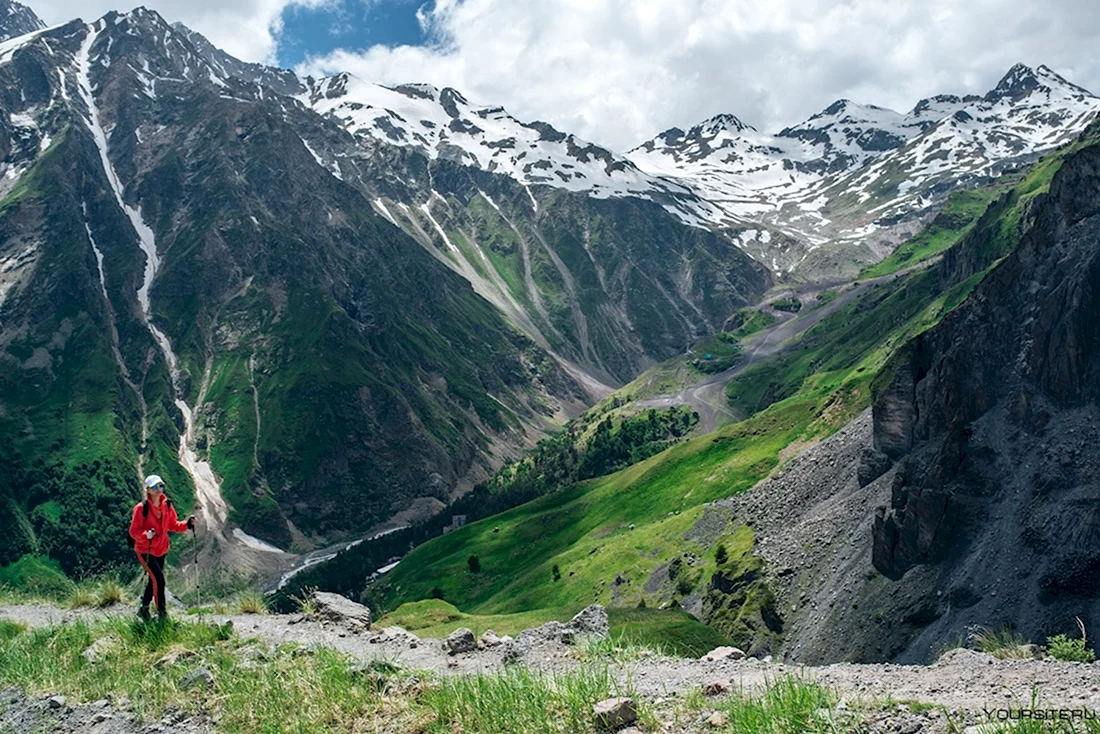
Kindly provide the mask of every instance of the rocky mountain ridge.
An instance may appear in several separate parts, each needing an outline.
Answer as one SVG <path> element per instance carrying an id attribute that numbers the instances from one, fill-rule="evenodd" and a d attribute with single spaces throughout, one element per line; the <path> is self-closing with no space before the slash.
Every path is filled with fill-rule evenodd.
<path id="1" fill-rule="evenodd" d="M 1044 66 L 1033 69 L 1018 63 L 985 96 L 940 95 L 919 101 L 908 114 L 840 100 L 804 122 L 769 136 L 739 122 L 728 126 L 724 115 L 684 131 L 670 130 L 626 154 L 643 170 L 676 178 L 724 211 L 713 223 L 743 230 L 754 221 L 790 237 L 787 248 L 755 235 L 745 248 L 777 272 L 855 273 L 853 263 L 872 263 L 890 250 L 901 234 L 910 234 L 953 188 L 986 182 L 1070 140 L 1090 123 L 1100 109 L 1100 99 Z"/>
<path id="2" fill-rule="evenodd" d="M 500 107 L 472 105 L 459 91 L 415 83 L 386 87 L 342 73 L 326 79 L 296 78 L 291 72 L 238 62 L 181 26 L 226 73 L 294 96 L 323 115 L 329 115 L 356 136 L 416 150 L 431 159 L 444 158 L 466 166 L 507 175 L 525 188 L 536 211 L 538 191 L 549 187 L 582 193 L 593 198 L 635 197 L 655 201 L 687 225 L 719 231 L 779 276 L 804 279 L 855 275 L 861 266 L 881 260 L 900 240 L 915 233 L 956 188 L 982 184 L 1057 147 L 1082 130 L 1100 109 L 1100 99 L 1044 66 L 1014 65 L 986 95 L 937 95 L 920 101 L 907 114 L 843 99 L 798 124 L 769 136 L 729 114 L 718 115 L 687 130 L 672 128 L 622 155 L 541 122 L 522 122 Z"/>

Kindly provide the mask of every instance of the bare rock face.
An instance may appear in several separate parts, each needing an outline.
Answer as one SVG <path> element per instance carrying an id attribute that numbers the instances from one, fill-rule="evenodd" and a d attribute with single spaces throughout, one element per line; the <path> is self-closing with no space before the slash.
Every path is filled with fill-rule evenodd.
<path id="1" fill-rule="evenodd" d="M 355 628 L 369 628 L 371 624 L 371 613 L 369 608 L 335 593 L 325 592 L 314 592 L 313 597 L 317 606 L 317 615 L 322 619 Z"/>
<path id="2" fill-rule="evenodd" d="M 1023 216 L 1031 225 L 1017 247 L 977 285 L 970 297 L 937 326 L 915 338 L 885 369 L 874 402 L 874 450 L 898 462 L 889 505 L 878 508 L 873 524 L 872 566 L 900 586 L 881 613 L 898 621 L 885 634 L 898 662 L 924 662 L 936 644 L 992 619 L 1011 620 L 1023 636 L 1038 640 L 1055 630 L 1071 632 L 1065 623 L 1077 614 L 1092 626 L 1100 621 L 1100 517 L 1089 510 L 1100 490 L 1100 145 L 1091 144 L 1066 158 L 1046 197 L 1037 197 Z M 859 482 L 878 471 L 878 456 L 868 457 Z M 973 236 L 962 244 L 976 251 L 993 245 Z"/>
<path id="3" fill-rule="evenodd" d="M 859 487 L 865 487 L 886 473 L 892 465 L 890 458 L 886 454 L 871 447 L 866 447 L 861 455 L 857 474 Z"/>

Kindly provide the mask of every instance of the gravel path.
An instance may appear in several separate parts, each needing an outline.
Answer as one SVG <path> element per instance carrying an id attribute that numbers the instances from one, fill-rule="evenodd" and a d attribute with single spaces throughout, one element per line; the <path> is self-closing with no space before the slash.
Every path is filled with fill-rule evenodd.
<path id="1" fill-rule="evenodd" d="M 707 662 L 693 659 L 646 658 L 619 665 L 620 679 L 629 680 L 639 695 L 654 700 L 680 694 L 717 679 L 730 681 L 734 689 L 757 690 L 770 680 L 789 674 L 817 681 L 833 689 L 847 701 L 912 700 L 980 713 L 987 709 L 1030 707 L 1035 690 L 1043 707 L 1100 709 L 1100 665 L 1030 661 L 1002 661 L 970 650 L 954 650 L 929 667 L 886 664 L 838 664 L 823 666 L 804 666 L 748 660 Z M 364 661 L 382 659 L 409 669 L 427 670 L 443 675 L 502 670 L 500 650 L 488 650 L 454 656 L 446 655 L 439 640 L 409 638 L 400 634 L 355 634 L 337 626 L 298 620 L 297 616 L 211 615 L 205 619 L 220 623 L 232 621 L 235 629 L 243 638 L 256 637 L 274 644 L 293 641 L 310 646 L 331 646 Z M 0 606 L 0 617 L 38 627 L 133 613 L 128 608 L 115 611 L 69 611 L 43 606 Z M 569 646 L 547 642 L 526 653 L 523 660 L 530 667 L 545 670 L 566 670 L 580 665 Z"/>

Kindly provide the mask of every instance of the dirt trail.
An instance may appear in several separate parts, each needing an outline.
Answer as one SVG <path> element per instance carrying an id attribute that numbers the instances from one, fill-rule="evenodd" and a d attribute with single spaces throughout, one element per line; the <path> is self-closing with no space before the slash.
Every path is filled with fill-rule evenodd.
<path id="1" fill-rule="evenodd" d="M 678 695 L 720 678 L 731 682 L 734 690 L 754 691 L 780 676 L 792 675 L 824 684 L 848 701 L 910 700 L 978 713 L 996 709 L 1030 707 L 1035 693 L 1041 707 L 1100 709 L 1100 665 L 1036 661 L 1002 661 L 970 650 L 953 650 L 931 666 L 908 666 L 888 664 L 836 664 L 824 666 L 805 666 L 749 660 L 706 662 L 701 660 L 652 657 L 616 665 L 620 679 L 629 682 L 637 694 L 652 701 Z M 409 669 L 427 670 L 443 675 L 500 671 L 503 667 L 499 648 L 454 656 L 446 655 L 439 640 L 410 638 L 403 635 L 354 634 L 336 626 L 304 621 L 295 616 L 209 615 L 204 619 L 218 623 L 231 621 L 242 638 L 258 638 L 273 644 L 293 641 L 309 646 L 323 646 L 341 650 L 362 661 L 385 660 Z M 114 611 L 72 611 L 43 606 L 0 606 L 0 616 L 35 628 L 133 613 L 124 607 Z M 566 670 L 580 665 L 569 646 L 547 643 L 527 653 L 522 660 L 530 668 L 546 670 Z"/>
<path id="2" fill-rule="evenodd" d="M 706 378 L 696 384 L 674 393 L 655 396 L 635 403 L 638 408 L 666 408 L 684 405 L 692 407 L 699 413 L 700 421 L 696 434 L 701 435 L 714 431 L 721 423 L 741 419 L 729 408 L 725 395 L 725 387 L 732 380 L 756 364 L 785 350 L 790 340 L 806 332 L 822 320 L 850 303 L 876 285 L 898 277 L 893 274 L 863 281 L 845 291 L 826 305 L 809 311 L 804 311 L 795 316 L 782 318 L 766 329 L 744 339 L 744 356 L 736 366 Z M 813 290 L 820 290 L 823 286 L 815 285 Z"/>

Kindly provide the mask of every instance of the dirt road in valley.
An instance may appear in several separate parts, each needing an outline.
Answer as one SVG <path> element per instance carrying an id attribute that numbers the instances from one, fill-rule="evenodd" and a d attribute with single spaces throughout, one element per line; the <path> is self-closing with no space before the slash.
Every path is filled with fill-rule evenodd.
<path id="1" fill-rule="evenodd" d="M 895 274 L 858 282 L 856 286 L 850 287 L 829 303 L 821 307 L 791 315 L 780 312 L 779 319 L 769 327 L 745 339 L 743 343 L 744 353 L 737 365 L 727 370 L 707 377 L 696 384 L 674 393 L 658 395 L 633 403 L 640 408 L 668 408 L 676 406 L 689 406 L 699 413 L 700 421 L 696 433 L 701 435 L 714 431 L 719 425 L 742 419 L 729 407 L 725 392 L 726 384 L 758 363 L 783 351 L 789 347 L 791 340 L 806 332 L 825 318 L 841 309 L 876 285 L 895 279 Z M 797 295 L 805 295 L 811 292 L 808 287 Z M 822 285 L 815 285 L 812 291 L 821 291 Z"/>

